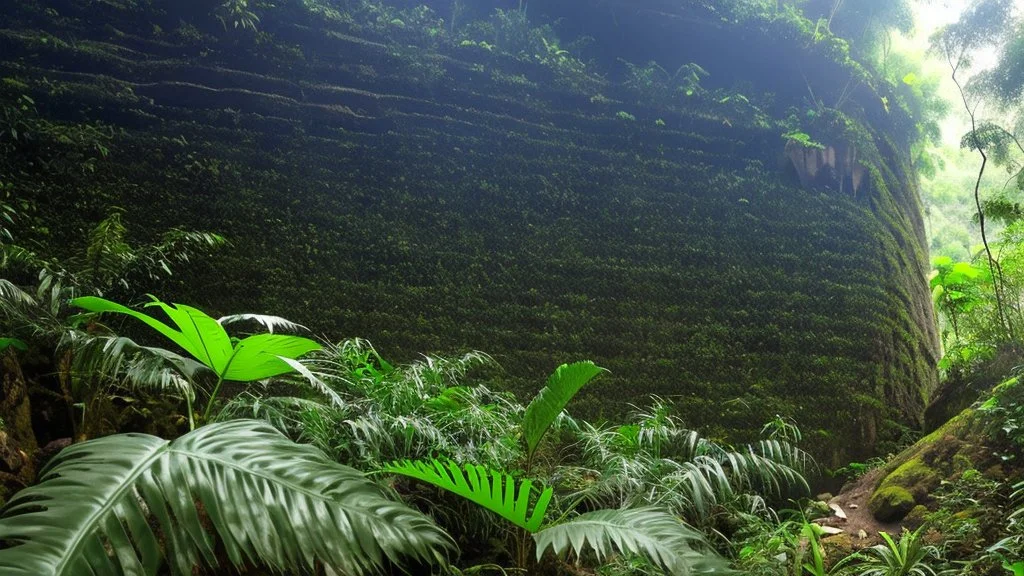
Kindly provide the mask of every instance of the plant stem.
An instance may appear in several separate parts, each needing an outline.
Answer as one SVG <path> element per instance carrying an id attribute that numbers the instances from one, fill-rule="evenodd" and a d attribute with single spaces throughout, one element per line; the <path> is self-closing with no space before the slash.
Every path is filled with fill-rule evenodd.
<path id="1" fill-rule="evenodd" d="M 204 424 L 209 422 L 209 418 L 216 398 L 218 394 L 220 388 L 223 382 L 223 377 L 219 376 L 217 382 L 211 394 L 207 405 L 203 415 L 203 420 Z"/>
<path id="2" fill-rule="evenodd" d="M 189 394 L 185 394 L 185 396 L 187 407 L 187 413 L 188 417 L 189 429 L 191 431 L 195 430 L 195 423 L 193 411 L 192 398 Z"/>
<path id="3" fill-rule="evenodd" d="M 523 528 L 519 528 L 519 535 L 518 548 L 516 552 L 517 557 L 516 562 L 518 568 L 528 572 L 528 568 L 527 564 L 529 560 L 528 545 L 529 533 Z M 529 478 L 532 470 L 534 452 L 528 452 L 525 468 L 524 477 Z"/>

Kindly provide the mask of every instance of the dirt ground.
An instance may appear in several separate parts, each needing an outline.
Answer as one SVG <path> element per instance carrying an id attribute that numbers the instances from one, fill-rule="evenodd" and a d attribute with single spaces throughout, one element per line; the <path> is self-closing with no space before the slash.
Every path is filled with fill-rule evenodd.
<path id="1" fill-rule="evenodd" d="M 854 549 L 864 548 L 883 542 L 879 534 L 882 530 L 894 536 L 902 533 L 901 523 L 883 523 L 874 518 L 868 507 L 868 501 L 885 470 L 880 468 L 871 471 L 858 479 L 844 486 L 838 495 L 829 500 L 830 505 L 837 505 L 847 515 L 845 520 L 835 515 L 817 522 L 823 525 L 841 529 L 850 536 L 850 542 Z"/>

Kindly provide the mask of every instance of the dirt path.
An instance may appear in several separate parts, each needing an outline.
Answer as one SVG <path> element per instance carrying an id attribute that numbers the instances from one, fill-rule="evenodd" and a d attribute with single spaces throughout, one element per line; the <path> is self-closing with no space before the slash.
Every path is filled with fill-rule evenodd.
<path id="1" fill-rule="evenodd" d="M 853 482 L 844 486 L 840 493 L 829 501 L 830 505 L 838 505 L 846 515 L 846 520 L 835 516 L 818 523 L 841 529 L 849 536 L 853 548 L 859 549 L 883 542 L 878 532 L 884 531 L 894 535 L 899 535 L 902 529 L 900 523 L 883 523 L 874 518 L 868 507 L 868 501 L 875 487 L 881 479 L 884 469 L 875 469 Z"/>

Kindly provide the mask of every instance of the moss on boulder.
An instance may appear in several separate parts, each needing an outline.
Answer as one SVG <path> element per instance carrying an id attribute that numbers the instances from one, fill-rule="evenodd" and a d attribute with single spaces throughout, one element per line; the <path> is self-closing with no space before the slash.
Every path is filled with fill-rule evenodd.
<path id="1" fill-rule="evenodd" d="M 906 490 L 913 496 L 914 500 L 920 502 L 927 498 L 928 494 L 940 484 L 941 478 L 937 472 L 919 458 L 914 458 L 904 463 L 888 475 L 882 482 L 882 487 L 897 486 Z"/>
<path id="2" fill-rule="evenodd" d="M 944 480 L 954 478 L 971 468 L 984 467 L 991 464 L 991 450 L 986 447 L 986 438 L 984 432 L 984 415 L 969 409 L 964 411 L 896 457 L 887 467 L 869 501 L 869 508 L 877 520 L 885 522 L 903 521 L 915 507 L 927 506 L 931 500 L 931 494 Z M 923 514 L 923 510 L 918 510 L 917 515 Z"/>
<path id="3" fill-rule="evenodd" d="M 913 495 L 907 490 L 899 486 L 888 486 L 876 490 L 869 501 L 869 508 L 877 520 L 884 522 L 892 522 L 901 520 L 915 507 L 916 503 Z"/>

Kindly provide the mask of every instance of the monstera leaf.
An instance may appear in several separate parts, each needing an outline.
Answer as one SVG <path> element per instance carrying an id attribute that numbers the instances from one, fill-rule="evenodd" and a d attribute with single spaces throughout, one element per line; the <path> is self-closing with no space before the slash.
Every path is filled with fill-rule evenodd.
<path id="1" fill-rule="evenodd" d="M 191 575 L 195 566 L 216 567 L 219 550 L 237 567 L 256 562 L 282 573 L 312 573 L 321 564 L 339 573 L 357 575 L 375 573 L 406 556 L 416 562 L 438 562 L 451 544 L 449 537 L 421 513 L 388 499 L 357 470 L 334 463 L 314 447 L 294 443 L 265 423 L 247 419 L 204 426 L 173 441 L 140 434 L 114 435 L 74 445 L 59 453 L 42 473 L 40 484 L 19 492 L 0 512 L 0 539 L 8 546 L 0 551 L 0 574 L 7 576 L 156 575 L 166 560 L 175 575 Z"/>

